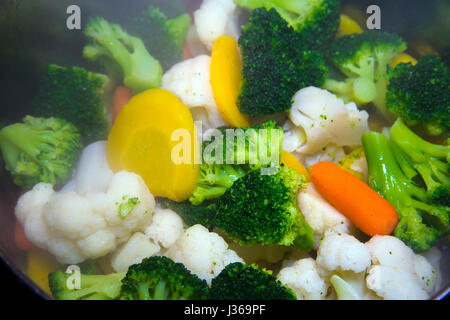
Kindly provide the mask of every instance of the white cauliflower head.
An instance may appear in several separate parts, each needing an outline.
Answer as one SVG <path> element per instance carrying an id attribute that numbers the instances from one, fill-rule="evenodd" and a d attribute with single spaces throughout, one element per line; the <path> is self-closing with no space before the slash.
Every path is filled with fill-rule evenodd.
<path id="1" fill-rule="evenodd" d="M 315 260 L 311 258 L 305 258 L 297 261 L 290 266 L 281 269 L 277 276 L 278 280 L 292 289 L 296 294 L 298 300 L 322 300 L 326 297 L 328 289 L 328 285 L 322 278 L 319 272 L 319 268 Z"/>
<path id="2" fill-rule="evenodd" d="M 212 50 L 214 42 L 217 38 L 223 35 L 229 35 L 237 39 L 238 39 L 240 32 L 238 21 L 239 14 L 238 16 L 239 9 L 233 0 L 204 0 L 199 9 L 194 12 L 194 22 L 198 36 L 201 41 L 206 47 L 207 49 Z"/>
<path id="3" fill-rule="evenodd" d="M 145 229 L 145 235 L 151 239 L 157 244 L 164 248 L 168 248 L 172 246 L 176 241 L 184 232 L 184 224 L 183 220 L 177 213 L 170 209 L 163 209 L 157 206 L 154 211 L 152 219 L 152 223 Z"/>
<path id="4" fill-rule="evenodd" d="M 402 300 L 415 300 L 428 299 L 435 288 L 436 272 L 435 270 L 425 257 L 414 253 L 413 250 L 396 237 L 390 236 L 375 236 L 365 244 L 371 254 L 372 264 L 366 279 L 367 287 L 374 291 L 377 295 L 385 299 Z"/>
<path id="5" fill-rule="evenodd" d="M 210 66 L 211 58 L 206 55 L 201 55 L 194 58 L 186 60 L 176 64 L 163 75 L 161 88 L 172 92 L 190 109 L 195 121 L 202 121 L 202 129 L 216 128 L 226 124 L 219 111 L 216 103 L 214 97 L 210 81 Z"/>
<path id="6" fill-rule="evenodd" d="M 317 240 L 324 236 L 326 231 L 331 229 L 339 233 L 344 233 L 351 234 L 356 231 L 352 222 L 343 215 L 324 199 L 311 182 L 307 187 L 299 192 L 297 198 L 298 206 L 306 221 L 314 231 L 316 240 Z M 320 241 L 315 241 L 316 250 Z"/>
<path id="7" fill-rule="evenodd" d="M 299 153 L 312 154 L 318 152 L 331 143 L 340 146 L 361 146 L 361 135 L 369 130 L 368 121 L 369 114 L 365 111 L 360 111 L 354 103 L 345 104 L 343 100 L 338 98 L 334 95 L 326 90 L 315 87 L 307 87 L 297 92 L 293 98 L 293 103 L 290 112 L 290 121 L 296 126 L 302 127 L 306 135 L 306 143 L 297 149 Z"/>
<path id="8" fill-rule="evenodd" d="M 371 257 L 369 251 L 365 245 L 353 236 L 345 233 L 341 233 L 330 230 L 328 230 L 321 241 L 317 253 L 316 261 L 324 274 L 329 274 L 335 271 L 351 271 L 355 273 L 359 273 L 367 270 L 371 264 Z"/>
<path id="9" fill-rule="evenodd" d="M 147 237 L 147 236 L 140 232 L 136 232 L 129 240 L 118 249 L 114 253 L 111 257 L 111 265 L 113 269 L 117 272 L 126 272 L 131 265 L 140 263 L 145 258 L 153 256 L 159 253 L 160 247 Z"/>
<path id="10" fill-rule="evenodd" d="M 155 200 L 140 176 L 133 173 L 122 171 L 115 174 L 112 178 L 106 192 L 98 192 L 86 194 L 80 194 L 74 191 L 55 192 L 50 184 L 39 184 L 19 198 L 15 211 L 16 216 L 24 227 L 27 238 L 37 246 L 48 251 L 55 256 L 61 264 L 76 264 L 88 259 L 94 259 L 105 255 L 115 250 L 118 245 L 128 240 L 135 231 L 143 231 L 151 221 Z M 132 206 L 126 206 L 128 199 L 137 199 Z M 124 210 L 119 210 L 124 203 Z"/>
<path id="11" fill-rule="evenodd" d="M 332 162 L 336 164 L 343 159 L 346 155 L 343 147 L 336 145 L 332 143 L 322 148 L 322 150 L 313 154 L 295 153 L 293 154 L 308 168 L 314 165 L 319 162 L 324 161 Z"/>
<path id="12" fill-rule="evenodd" d="M 205 279 L 209 285 L 212 279 L 222 271 L 226 265 L 235 262 L 245 262 L 233 250 L 229 249 L 225 240 L 216 233 L 210 231 L 202 225 L 194 225 L 187 229 L 178 239 L 175 244 L 168 249 L 165 255 L 176 262 L 182 262 L 192 273 L 196 274 L 200 279 Z"/>
<path id="13" fill-rule="evenodd" d="M 92 143 L 84 148 L 81 154 L 79 162 L 76 168 L 74 179 L 75 187 L 74 191 L 81 194 L 85 194 L 93 192 L 105 192 L 114 174 L 108 164 L 106 156 L 106 141 L 98 141 L 93 143 Z"/>

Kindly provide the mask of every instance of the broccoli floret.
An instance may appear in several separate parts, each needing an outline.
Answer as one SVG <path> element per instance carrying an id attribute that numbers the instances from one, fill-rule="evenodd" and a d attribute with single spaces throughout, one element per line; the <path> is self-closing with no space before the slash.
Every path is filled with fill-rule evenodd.
<path id="1" fill-rule="evenodd" d="M 220 128 L 221 138 L 216 141 L 205 141 L 202 146 L 204 157 L 204 162 L 200 164 L 198 183 L 189 199 L 192 204 L 197 205 L 202 203 L 206 200 L 216 199 L 223 195 L 227 189 L 229 189 L 236 180 L 251 171 L 267 167 L 279 165 L 281 155 L 283 138 L 284 136 L 282 128 L 277 126 L 275 121 L 269 120 L 253 127 L 243 128 L 232 128 L 226 127 Z M 216 157 L 216 148 L 223 151 L 222 157 Z M 275 153 L 272 158 L 272 152 L 278 152 L 278 158 Z M 226 133 L 231 129 L 232 136 Z M 207 152 L 210 148 L 210 154 Z"/>
<path id="2" fill-rule="evenodd" d="M 359 34 L 350 34 L 337 39 L 332 45 L 330 52 L 330 58 L 333 63 L 343 74 L 343 79 L 327 79 L 324 85 L 324 88 L 334 93 L 348 102 L 352 101 L 358 104 L 367 104 L 372 102 L 387 120 L 395 120 L 393 116 L 387 109 L 385 105 L 385 100 L 387 81 L 387 75 L 388 65 L 394 57 L 406 50 L 407 45 L 398 35 L 378 30 L 370 30 Z"/>
<path id="3" fill-rule="evenodd" d="M 313 229 L 307 224 L 298 208 L 297 201 L 297 192 L 305 186 L 305 178 L 293 169 L 281 165 L 275 174 L 262 174 L 258 171 L 253 171 L 235 181 L 234 183 L 217 202 L 216 225 L 227 237 L 244 246 L 255 245 L 280 245 L 294 248 L 305 251 L 310 251 L 314 243 Z"/>
<path id="4" fill-rule="evenodd" d="M 71 283 L 72 279 L 76 282 L 76 275 L 59 270 L 49 274 L 49 285 L 54 298 L 60 300 L 113 300 L 119 298 L 122 283 L 121 282 L 126 273 L 116 273 L 105 275 L 101 275 L 79 274 L 79 280 L 80 290 L 73 286 L 75 283 Z M 68 287 L 69 282 L 73 288 Z"/>
<path id="5" fill-rule="evenodd" d="M 404 163 L 403 167 L 408 166 L 418 171 L 413 175 L 410 169 L 403 170 L 412 178 L 420 175 L 432 200 L 444 206 L 450 207 L 450 176 L 449 169 L 450 147 L 441 145 L 433 144 L 423 139 L 409 129 L 401 119 L 398 119 L 390 129 L 390 137 L 396 148 L 400 149 L 393 153 L 401 157 L 400 161 Z"/>
<path id="6" fill-rule="evenodd" d="M 387 109 L 395 115 L 402 118 L 408 126 L 413 126 L 418 125 L 425 128 L 426 132 L 431 135 L 439 135 L 450 129 L 450 75 L 448 67 L 443 63 L 439 57 L 431 54 L 420 58 L 415 66 L 410 63 L 401 63 L 389 71 L 389 82 L 386 95 L 386 103 Z"/>
<path id="7" fill-rule="evenodd" d="M 370 186 L 379 193 L 396 208 L 399 216 L 399 222 L 392 234 L 400 239 L 417 252 L 428 250 L 436 243 L 437 239 L 449 233 L 449 221 L 450 208 L 435 202 L 426 187 L 421 186 L 415 177 L 418 173 L 423 176 L 423 172 L 430 172 L 434 170 L 433 166 L 439 158 L 448 157 L 449 149 L 445 147 L 433 146 L 421 140 L 411 132 L 401 121 L 397 120 L 392 128 L 391 133 L 394 137 L 392 142 L 383 134 L 375 132 L 370 132 L 363 135 L 362 140 L 368 164 Z M 404 147 L 412 148 L 409 152 L 404 152 Z M 430 161 L 431 167 L 425 167 Z M 447 172 L 447 184 L 448 182 L 448 170 Z M 400 145 L 399 139 L 403 140 Z"/>
<path id="8" fill-rule="evenodd" d="M 284 285 L 271 274 L 271 272 L 265 269 L 260 269 L 255 265 L 247 265 L 239 262 L 235 262 L 227 265 L 216 277 L 212 279 L 209 295 L 209 300 L 297 300 L 296 294 L 288 287 Z"/>
<path id="9" fill-rule="evenodd" d="M 161 256 L 154 256 L 149 258 L 145 258 L 140 264 L 132 265 L 129 269 L 125 277 L 122 281 L 123 285 L 121 290 L 120 299 L 125 300 L 203 300 L 207 298 L 209 288 L 205 280 L 199 278 L 188 270 L 182 263 L 177 263 L 167 257 Z"/>
<path id="10" fill-rule="evenodd" d="M 57 117 L 73 123 L 78 129 L 83 138 L 83 142 L 87 143 L 98 140 L 106 139 L 110 125 L 107 115 L 106 104 L 107 98 L 111 91 L 111 82 L 106 75 L 90 72 L 83 68 L 77 67 L 62 67 L 54 64 L 50 64 L 40 81 L 38 93 L 33 102 L 34 115 L 40 117 Z"/>
<path id="11" fill-rule="evenodd" d="M 131 35 L 124 31 L 120 25 L 111 23 L 100 17 L 96 17 L 89 20 L 84 32 L 91 42 L 86 45 L 83 51 L 83 56 L 91 61 L 95 61 L 99 60 L 103 62 L 104 66 L 107 70 L 117 70 L 119 66 L 123 77 L 123 84 L 132 89 L 136 93 L 152 88 L 159 87 L 162 79 L 162 68 L 160 63 L 154 58 L 150 54 L 147 50 L 143 41 L 139 38 Z"/>
<path id="12" fill-rule="evenodd" d="M 74 164 L 77 160 L 82 148 L 82 143 L 80 134 L 75 126 L 61 119 L 55 118 L 42 118 L 27 116 L 23 119 L 23 123 L 18 123 L 7 126 L 0 130 L 0 147 L 6 168 L 11 174 L 15 184 L 29 190 L 35 185 L 41 182 L 56 184 L 64 183 L 70 177 L 72 170 Z"/>
<path id="13" fill-rule="evenodd" d="M 238 107 L 242 113 L 252 116 L 272 114 L 290 109 L 292 102 L 292 98 L 297 91 L 305 87 L 312 86 L 320 87 L 325 81 L 327 70 L 323 54 L 317 50 L 309 50 L 302 41 L 302 37 L 283 19 L 275 9 L 258 8 L 252 11 L 248 23 L 242 27 L 242 33 L 238 41 L 243 61 L 243 67 L 242 71 L 243 81 L 237 100 Z"/>
<path id="14" fill-rule="evenodd" d="M 194 205 L 189 201 L 177 202 L 166 198 L 162 198 L 157 201 L 163 209 L 170 209 L 176 212 L 184 221 L 187 226 L 192 226 L 198 224 L 200 224 L 210 230 L 214 227 L 214 222 L 216 210 L 216 203 L 210 203 L 206 202 L 199 205 Z"/>
<path id="15" fill-rule="evenodd" d="M 164 70 L 167 70 L 176 63 L 183 60 L 183 53 L 184 43 L 191 21 L 189 14 L 185 13 L 173 19 L 169 19 L 160 9 L 151 5 L 139 15 L 131 20 L 127 28 L 129 33 L 142 39 L 147 49 L 161 64 Z"/>
<path id="16" fill-rule="evenodd" d="M 300 33 L 302 39 L 302 43 L 309 49 L 323 49 L 328 47 L 336 35 L 339 27 L 340 19 L 340 2 L 337 0 L 235 0 L 235 3 L 240 6 L 252 10 L 261 7 L 268 9 L 274 8 L 280 15 L 293 29 Z"/>

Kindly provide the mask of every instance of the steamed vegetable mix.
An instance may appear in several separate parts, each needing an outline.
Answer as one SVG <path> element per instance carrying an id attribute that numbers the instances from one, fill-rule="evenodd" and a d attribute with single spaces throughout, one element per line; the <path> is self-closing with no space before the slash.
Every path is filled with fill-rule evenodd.
<path id="1" fill-rule="evenodd" d="M 15 211 L 14 245 L 26 256 L 28 276 L 57 300 L 377 300 L 430 299 L 445 285 L 441 267 L 450 230 L 449 118 L 450 84 L 447 46 L 432 48 L 412 34 L 395 33 L 394 29 L 366 30 L 365 12 L 338 0 L 211 0 L 177 1 L 150 0 L 128 17 L 125 12 L 100 15 L 93 12 L 79 35 L 86 40 L 77 54 L 86 64 L 57 64 L 50 61 L 41 78 L 29 112 L 19 123 L 0 117 L 0 149 L 5 170 L 20 189 Z"/>

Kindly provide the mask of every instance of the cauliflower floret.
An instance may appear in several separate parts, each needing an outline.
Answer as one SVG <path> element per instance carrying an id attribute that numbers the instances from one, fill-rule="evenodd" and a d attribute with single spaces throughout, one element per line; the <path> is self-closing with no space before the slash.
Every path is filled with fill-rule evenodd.
<path id="1" fill-rule="evenodd" d="M 294 153 L 301 162 L 308 168 L 321 161 L 327 161 L 337 163 L 342 160 L 345 156 L 345 152 L 343 148 L 332 143 L 324 147 L 323 147 L 321 151 L 313 154 Z"/>
<path id="2" fill-rule="evenodd" d="M 345 104 L 343 100 L 338 98 L 334 95 L 326 90 L 314 87 L 307 87 L 297 92 L 293 98 L 293 103 L 290 112 L 290 119 L 295 126 L 302 127 L 305 132 L 307 138 L 305 144 L 298 148 L 298 152 L 305 154 L 313 154 L 322 151 L 322 149 L 332 143 L 340 147 L 345 146 L 361 146 L 361 135 L 369 130 L 368 122 L 369 114 L 365 111 L 360 111 L 354 103 Z"/>
<path id="3" fill-rule="evenodd" d="M 212 279 L 222 271 L 226 265 L 235 262 L 245 263 L 233 250 L 229 249 L 225 240 L 216 233 L 210 231 L 202 225 L 194 225 L 189 228 L 181 235 L 173 246 L 168 249 L 165 255 L 176 262 L 182 262 L 192 273 L 196 274 L 200 279 L 205 279 L 209 285 Z"/>
<path id="4" fill-rule="evenodd" d="M 373 264 L 366 279 L 367 287 L 374 291 L 377 295 L 385 299 L 393 299 L 398 300 L 409 299 L 413 300 L 428 299 L 435 288 L 436 272 L 430 263 L 422 256 L 414 253 L 413 250 L 396 237 L 390 236 L 375 236 L 365 244 L 370 253 Z"/>
<path id="5" fill-rule="evenodd" d="M 297 200 L 299 208 L 303 215 L 306 221 L 314 231 L 316 240 L 320 239 L 324 235 L 327 230 L 332 229 L 336 232 L 341 233 L 353 234 L 356 229 L 350 220 L 349 220 L 325 200 L 311 183 L 298 194 Z M 315 250 L 318 247 L 319 241 L 315 241 Z"/>
<path id="6" fill-rule="evenodd" d="M 48 232 L 46 223 L 43 219 L 43 208 L 55 192 L 52 185 L 47 183 L 38 183 L 29 191 L 25 193 L 19 198 L 15 208 L 15 215 L 19 222 L 23 225 L 25 234 L 28 240 L 29 240 L 37 246 L 44 249 L 47 249 L 47 236 Z"/>
<path id="7" fill-rule="evenodd" d="M 324 274 L 329 274 L 335 271 L 352 271 L 356 273 L 364 272 L 371 264 L 371 257 L 368 248 L 361 242 L 353 236 L 348 234 L 328 230 L 321 241 L 317 253 L 316 261 Z"/>
<path id="8" fill-rule="evenodd" d="M 144 231 L 145 235 L 164 248 L 168 248 L 172 246 L 176 241 L 184 232 L 184 224 L 183 220 L 177 213 L 172 210 L 168 209 L 163 209 L 159 207 L 156 207 L 152 218 L 152 222 Z"/>
<path id="9" fill-rule="evenodd" d="M 376 296 L 374 292 L 367 288 L 365 280 L 367 273 L 365 272 L 355 273 L 351 271 L 340 271 L 333 274 L 338 276 L 348 284 L 352 288 L 353 292 L 357 297 L 356 299 L 361 300 L 380 300 L 379 296 Z M 335 292 L 331 292 L 333 293 L 327 298 L 335 298 Z M 333 287 L 334 289 L 334 284 Z"/>
<path id="10" fill-rule="evenodd" d="M 106 192 L 97 192 L 86 194 L 80 194 L 74 191 L 55 192 L 50 184 L 39 184 L 19 198 L 15 211 L 16 216 L 23 226 L 28 239 L 37 246 L 48 251 L 55 256 L 61 264 L 76 264 L 88 259 L 94 259 L 105 255 L 115 250 L 118 245 L 128 240 L 132 234 L 138 231 L 142 231 L 150 224 L 155 202 L 153 195 L 149 191 L 141 177 L 133 173 L 122 171 L 115 174 L 112 178 Z M 127 197 L 137 197 L 138 203 L 124 216 L 119 216 L 119 206 L 122 201 L 126 201 Z"/>
<path id="11" fill-rule="evenodd" d="M 208 129 L 223 126 L 226 124 L 219 111 L 215 101 L 210 81 L 210 66 L 211 58 L 205 54 L 200 56 L 177 63 L 163 75 L 161 88 L 172 92 L 191 110 L 194 120 L 202 122 L 202 129 Z"/>
<path id="12" fill-rule="evenodd" d="M 296 294 L 298 300 L 320 300 L 325 299 L 328 289 L 328 285 L 322 278 L 319 272 L 319 268 L 315 260 L 311 258 L 307 258 L 299 260 L 292 265 L 281 269 L 277 276 L 277 279 L 284 284 L 290 287 Z"/>
<path id="13" fill-rule="evenodd" d="M 199 9 L 194 12 L 194 23 L 200 40 L 210 51 L 212 49 L 214 41 L 220 36 L 225 35 L 229 35 L 236 39 L 238 39 L 240 33 L 238 21 L 238 8 L 233 0 L 204 0 Z"/>
<path id="14" fill-rule="evenodd" d="M 288 152 L 292 153 L 297 151 L 301 146 L 305 144 L 306 140 L 306 135 L 303 128 L 295 126 L 289 118 L 283 125 L 284 137 L 282 147 L 282 149 Z"/>
<path id="15" fill-rule="evenodd" d="M 117 250 L 114 253 L 111 257 L 111 265 L 113 269 L 117 272 L 124 272 L 128 270 L 129 266 L 140 263 L 144 258 L 150 257 L 155 255 L 159 253 L 160 247 L 147 237 L 147 236 L 140 232 L 136 232 L 130 239 Z"/>
<path id="16" fill-rule="evenodd" d="M 75 185 L 75 190 L 77 193 L 84 194 L 95 192 L 105 192 L 114 174 L 108 164 L 106 156 L 106 141 L 97 141 L 85 147 L 82 152 L 79 162 L 76 169 L 74 181 Z"/>

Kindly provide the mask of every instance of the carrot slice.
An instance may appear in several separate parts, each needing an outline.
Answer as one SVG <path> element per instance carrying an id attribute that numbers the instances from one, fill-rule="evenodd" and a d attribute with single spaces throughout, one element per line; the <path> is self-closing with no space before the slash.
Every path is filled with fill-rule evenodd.
<path id="1" fill-rule="evenodd" d="M 122 109 L 129 101 L 131 99 L 133 95 L 133 90 L 125 86 L 120 86 L 118 87 L 117 87 L 114 93 L 113 102 L 113 111 L 112 116 L 114 122 L 115 120 Z"/>
<path id="2" fill-rule="evenodd" d="M 352 221 L 354 225 L 369 236 L 380 235 L 390 235 L 398 223 L 398 214 L 395 208 L 379 194 L 368 185 L 346 171 L 340 168 L 335 164 L 331 162 L 320 162 L 310 167 L 311 180 L 320 194 L 347 218 Z"/>

